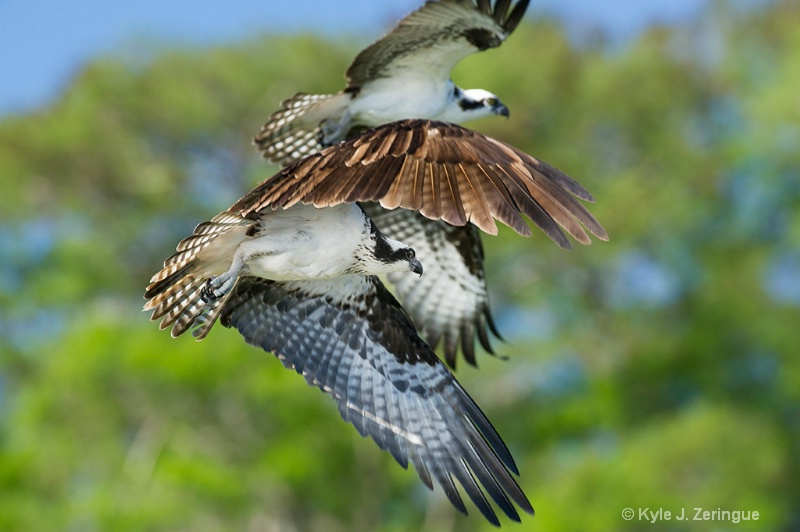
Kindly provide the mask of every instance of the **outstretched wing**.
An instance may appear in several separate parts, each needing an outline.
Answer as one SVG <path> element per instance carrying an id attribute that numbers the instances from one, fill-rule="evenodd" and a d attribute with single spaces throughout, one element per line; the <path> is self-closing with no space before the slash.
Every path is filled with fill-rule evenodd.
<path id="1" fill-rule="evenodd" d="M 359 201 L 377 201 L 386 209 L 402 208 L 414 210 L 433 220 L 441 219 L 452 225 L 463 226 L 471 222 L 487 233 L 497 234 L 496 218 L 521 234 L 528 237 L 532 232 L 521 215 L 527 216 L 559 246 L 570 248 L 570 243 L 559 226 L 583 245 L 591 242 L 584 228 L 602 240 L 608 240 L 606 232 L 578 199 L 593 201 L 592 197 L 583 186 L 555 168 L 499 141 L 454 124 L 429 120 L 413 119 L 395 122 L 374 128 L 290 165 L 260 184 L 231 207 L 230 211 L 245 214 L 267 207 L 286 208 L 298 202 L 324 207 Z"/>
<path id="2" fill-rule="evenodd" d="M 476 336 L 485 350 L 493 354 L 488 332 L 500 337 L 490 311 L 483 261 L 484 255 L 479 233 L 476 227 L 470 224 L 462 227 L 452 226 L 441 221 L 430 220 L 413 211 L 403 209 L 387 210 L 374 203 L 366 203 L 361 206 L 383 233 L 412 246 L 425 268 L 425 274 L 418 278 L 407 275 L 389 274 L 388 278 L 403 306 L 409 313 L 428 344 L 434 348 L 442 341 L 446 363 L 454 369 L 459 345 L 467 362 L 476 366 L 474 345 Z"/>
<path id="3" fill-rule="evenodd" d="M 520 22 L 529 4 L 529 0 L 521 0 L 511 7 L 511 0 L 497 0 L 492 7 L 492 0 L 439 0 L 426 2 L 422 7 L 403 18 L 393 30 L 358 54 L 346 73 L 350 88 L 356 88 L 373 79 L 396 76 L 417 75 L 432 76 L 436 79 L 447 80 L 453 67 L 463 58 L 475 52 L 499 46 Z"/>
<path id="4" fill-rule="evenodd" d="M 370 436 L 381 449 L 388 450 L 404 468 L 411 462 L 424 483 L 432 489 L 432 478 L 440 485 L 454 506 L 466 514 L 466 509 L 454 482 L 458 481 L 486 518 L 495 524 L 500 524 L 484 493 L 484 489 L 509 517 L 518 521 L 520 516 L 511 501 L 530 514 L 533 510 L 511 473 L 518 473 L 507 447 L 483 413 L 429 347 L 419 338 L 413 325 L 399 304 L 376 277 L 344 276 L 336 279 L 280 283 L 249 277 L 241 279 L 221 313 L 220 323 L 237 328 L 248 343 L 272 352 L 288 367 L 303 375 L 308 383 L 330 394 L 338 404 L 340 414 L 364 436 Z"/>

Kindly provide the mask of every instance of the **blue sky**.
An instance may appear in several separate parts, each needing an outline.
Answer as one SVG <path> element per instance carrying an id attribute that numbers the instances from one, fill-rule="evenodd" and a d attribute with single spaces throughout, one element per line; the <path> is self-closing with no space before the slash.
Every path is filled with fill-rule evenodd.
<path id="1" fill-rule="evenodd" d="M 0 0 L 0 115 L 31 110 L 52 100 L 84 64 L 95 56 L 124 50 L 128 56 L 137 41 L 206 45 L 235 41 L 264 32 L 314 31 L 331 35 L 357 31 L 369 38 L 379 37 L 399 18 L 422 4 L 423 0 L 297 0 L 291 2 L 271 0 L 142 0 L 131 1 L 87 0 Z M 533 0 L 527 14 L 529 18 L 552 16 L 562 21 L 575 35 L 594 26 L 604 28 L 619 38 L 631 37 L 652 22 L 675 22 L 696 13 L 706 4 L 706 0 Z"/>

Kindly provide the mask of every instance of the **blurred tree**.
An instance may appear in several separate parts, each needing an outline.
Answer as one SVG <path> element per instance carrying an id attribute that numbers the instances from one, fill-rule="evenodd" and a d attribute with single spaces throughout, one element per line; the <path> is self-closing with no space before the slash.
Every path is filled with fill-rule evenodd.
<path id="1" fill-rule="evenodd" d="M 480 369 L 460 368 L 458 376 L 505 437 L 520 465 L 521 481 L 538 512 L 522 529 L 728 529 L 731 523 L 623 521 L 623 508 L 759 510 L 760 521 L 735 524 L 737 530 L 790 530 L 800 527 L 800 339 L 791 325 L 800 321 L 800 105 L 800 7 L 786 0 L 747 11 L 721 1 L 685 27 L 653 28 L 634 43 L 612 52 L 601 41 L 575 47 L 552 22 L 527 23 L 500 49 L 469 58 L 453 74 L 461 86 L 483 86 L 501 95 L 513 112 L 510 121 L 485 120 L 472 126 L 525 150 L 579 178 L 598 198 L 592 209 L 610 232 L 612 242 L 564 252 L 537 235 L 526 241 L 507 231 L 486 240 L 490 288 L 506 344 L 498 346 L 506 362 L 483 356 Z M 479 516 L 457 516 L 439 491 L 430 495 L 417 479 L 340 420 L 332 403 L 270 357 L 221 327 L 201 343 L 172 339 L 138 311 L 145 283 L 182 236 L 275 170 L 261 161 L 248 142 L 277 102 L 297 91 L 335 91 L 358 43 L 335 43 L 310 36 L 265 38 L 219 49 L 177 51 L 137 61 L 109 57 L 88 65 L 58 102 L 31 115 L 0 120 L 0 251 L 0 302 L 0 530 L 489 530 Z"/>

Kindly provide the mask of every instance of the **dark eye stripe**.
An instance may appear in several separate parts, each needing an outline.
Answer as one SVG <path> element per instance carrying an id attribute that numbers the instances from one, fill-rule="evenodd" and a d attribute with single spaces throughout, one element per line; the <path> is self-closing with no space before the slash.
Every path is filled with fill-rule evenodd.
<path id="1" fill-rule="evenodd" d="M 463 99 L 459 101 L 459 105 L 464 111 L 479 108 L 484 106 L 482 101 Z"/>

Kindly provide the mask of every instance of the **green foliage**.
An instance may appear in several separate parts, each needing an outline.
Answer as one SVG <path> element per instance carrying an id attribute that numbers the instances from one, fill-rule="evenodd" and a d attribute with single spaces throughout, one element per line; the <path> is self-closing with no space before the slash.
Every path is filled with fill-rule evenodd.
<path id="1" fill-rule="evenodd" d="M 800 338 L 792 326 L 800 320 L 800 157 L 799 153 L 800 11 L 786 0 L 744 13 L 720 2 L 687 27 L 655 28 L 614 53 L 596 43 L 578 48 L 551 22 L 527 22 L 502 48 L 468 58 L 452 75 L 464 87 L 484 87 L 500 95 L 513 112 L 509 121 L 487 119 L 472 126 L 538 156 L 581 180 L 598 199 L 592 209 L 612 239 L 565 253 L 538 234 L 527 241 L 507 230 L 485 241 L 493 306 L 507 342 L 496 345 L 504 361 L 482 355 L 479 370 L 462 366 L 457 375 L 511 446 L 537 515 L 523 520 L 524 530 L 788 530 L 799 526 L 800 474 Z M 308 36 L 282 36 L 210 50 L 177 50 L 136 62 L 108 56 L 87 66 L 53 106 L 0 121 L 1 302 L 0 369 L 0 522 L 1 530 L 491 530 L 479 516 L 458 516 L 438 489 L 433 493 L 340 419 L 332 402 L 263 351 L 246 346 L 236 333 L 218 326 L 204 342 L 172 338 L 139 312 L 143 287 L 180 238 L 276 170 L 259 159 L 249 141 L 278 102 L 296 92 L 335 92 L 357 47 Z M 624 507 L 691 511 L 696 507 L 760 512 L 756 523 L 623 520 Z"/>
<path id="2" fill-rule="evenodd" d="M 780 483 L 781 469 L 787 458 L 785 444 L 768 421 L 730 409 L 698 403 L 672 416 L 643 423 L 630 433 L 622 433 L 619 437 L 604 435 L 570 446 L 563 446 L 540 458 L 542 476 L 536 497 L 540 506 L 549 509 L 536 524 L 547 530 L 640 530 L 645 526 L 638 516 L 638 508 L 666 509 L 676 516 L 685 515 L 685 521 L 660 522 L 653 527 L 680 530 L 713 530 L 721 528 L 719 522 L 694 521 L 695 509 L 759 510 L 760 520 L 738 523 L 735 529 L 760 530 L 780 527 L 780 516 L 790 509 L 782 498 Z M 635 519 L 626 522 L 620 517 L 624 508 L 637 508 Z M 743 479 L 760 489 L 746 489 L 733 479 Z"/>

